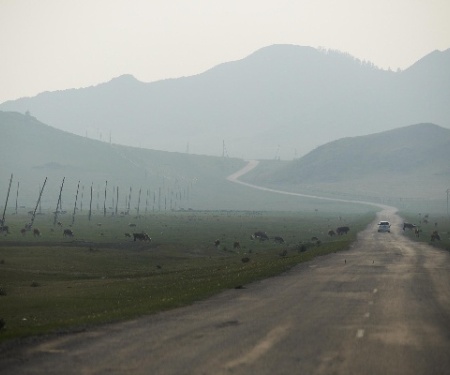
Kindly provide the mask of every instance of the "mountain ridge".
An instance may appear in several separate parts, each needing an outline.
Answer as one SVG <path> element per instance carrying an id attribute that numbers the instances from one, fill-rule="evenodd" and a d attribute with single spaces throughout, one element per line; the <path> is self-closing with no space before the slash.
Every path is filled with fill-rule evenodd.
<path id="1" fill-rule="evenodd" d="M 224 142 L 230 155 L 236 157 L 269 159 L 278 158 L 288 159 L 305 154 L 319 145 L 344 136 L 364 135 L 418 122 L 431 122 L 450 128 L 450 111 L 448 107 L 450 80 L 450 68 L 445 66 L 450 50 L 438 53 L 432 52 L 404 71 L 396 72 L 382 70 L 369 63 L 360 61 L 345 53 L 317 50 L 311 47 L 288 45 L 274 45 L 265 47 L 240 60 L 220 64 L 202 73 L 192 76 L 145 83 L 130 75 L 123 75 L 101 84 L 82 89 L 43 93 L 31 98 L 25 98 L 0 104 L 0 109 L 22 112 L 30 111 L 33 116 L 50 125 L 75 134 L 104 139 L 110 135 L 116 143 L 154 149 L 182 152 L 187 149 L 196 154 L 222 155 Z M 445 67 L 435 72 L 429 67 L 437 65 Z"/>

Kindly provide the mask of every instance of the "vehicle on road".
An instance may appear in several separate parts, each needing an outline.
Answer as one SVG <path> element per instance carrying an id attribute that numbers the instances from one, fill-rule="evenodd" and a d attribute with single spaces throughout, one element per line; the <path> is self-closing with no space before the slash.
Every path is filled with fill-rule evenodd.
<path id="1" fill-rule="evenodd" d="M 378 224 L 378 232 L 389 232 L 390 234 L 390 229 L 391 225 L 389 221 L 380 221 Z"/>

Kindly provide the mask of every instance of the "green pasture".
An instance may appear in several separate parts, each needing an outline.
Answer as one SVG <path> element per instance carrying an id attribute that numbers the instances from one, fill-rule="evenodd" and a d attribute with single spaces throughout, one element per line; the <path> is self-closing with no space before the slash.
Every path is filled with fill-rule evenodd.
<path id="1" fill-rule="evenodd" d="M 450 217 L 446 215 L 442 215 L 424 212 L 399 211 L 399 215 L 405 220 L 403 221 L 417 225 L 420 231 L 418 238 L 413 230 L 405 230 L 403 234 L 416 241 L 426 242 L 431 245 L 450 251 Z M 439 233 L 440 240 L 431 241 L 431 235 L 435 230 Z"/>
<path id="2" fill-rule="evenodd" d="M 249 283 L 282 273 L 298 263 L 329 253 L 347 249 L 359 231 L 374 219 L 374 212 L 343 215 L 321 212 L 300 213 L 224 211 L 218 212 L 195 212 L 188 211 L 151 214 L 139 217 L 123 216 L 98 216 L 90 222 L 85 214 L 77 216 L 73 225 L 71 215 L 62 215 L 57 218 L 63 225 L 53 225 L 54 217 L 50 213 L 37 216 L 34 227 L 39 228 L 41 235 L 35 238 L 30 230 L 23 235 L 19 232 L 29 217 L 14 214 L 8 217 L 9 234 L 0 236 L 0 342 L 13 339 L 61 331 L 83 329 L 88 326 L 133 318 L 193 303 L 226 289 L 241 288 Z M 327 231 L 346 224 L 352 229 L 348 235 L 329 237 Z M 145 232 L 152 238 L 151 242 L 135 241 L 124 233 Z M 256 231 L 265 231 L 271 239 L 267 241 L 251 239 L 251 234 Z M 70 227 L 74 233 L 74 238 L 63 238 L 63 229 Z M 286 243 L 280 245 L 273 240 L 273 236 L 281 236 Z M 234 242 L 240 242 L 240 248 L 234 248 Z M 218 247 L 213 243 L 217 240 L 221 241 Z"/>

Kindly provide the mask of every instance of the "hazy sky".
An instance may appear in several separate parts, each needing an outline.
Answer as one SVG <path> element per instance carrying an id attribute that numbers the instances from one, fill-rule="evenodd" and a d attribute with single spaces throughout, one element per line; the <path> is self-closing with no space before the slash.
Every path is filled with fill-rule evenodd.
<path id="1" fill-rule="evenodd" d="M 241 59 L 262 47 L 280 43 L 336 49 L 348 53 L 362 60 L 369 60 L 381 68 L 404 69 L 435 49 L 444 50 L 450 48 L 450 0 L 180 0 L 0 0 L 0 102 L 25 96 L 33 96 L 40 92 L 91 86 L 128 73 L 145 82 L 198 74 L 220 63 Z"/>

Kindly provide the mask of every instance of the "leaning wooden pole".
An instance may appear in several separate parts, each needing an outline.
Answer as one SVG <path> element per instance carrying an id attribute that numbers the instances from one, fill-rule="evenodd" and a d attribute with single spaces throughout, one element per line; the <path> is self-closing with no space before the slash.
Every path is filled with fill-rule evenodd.
<path id="1" fill-rule="evenodd" d="M 116 201 L 115 214 L 117 217 L 118 212 L 118 208 L 119 196 L 119 188 L 117 185 L 116 190 Z"/>
<path id="2" fill-rule="evenodd" d="M 54 215 L 54 221 L 53 225 L 56 225 L 57 222 L 58 210 L 60 207 L 61 203 L 61 199 L 62 191 L 65 179 L 65 177 L 63 177 L 62 183 L 60 189 L 59 195 L 56 208 Z"/>
<path id="3" fill-rule="evenodd" d="M 76 194 L 74 207 L 72 219 L 72 225 L 73 225 L 75 220 L 75 216 L 77 205 L 77 201 L 79 190 L 80 181 L 78 181 L 77 189 Z"/>
<path id="4" fill-rule="evenodd" d="M 19 187 L 19 181 L 17 184 L 16 198 L 15 207 L 15 213 L 17 216 L 18 212 L 18 203 Z"/>
<path id="5" fill-rule="evenodd" d="M 89 212 L 89 216 L 88 217 L 90 222 L 91 218 L 92 208 L 93 192 L 93 184 L 91 184 L 90 193 L 90 199 Z"/>
<path id="6" fill-rule="evenodd" d="M 106 181 L 104 195 L 104 205 L 103 209 L 104 213 L 104 218 L 106 215 L 106 205 L 107 189 L 108 181 Z"/>
<path id="7" fill-rule="evenodd" d="M 37 209 L 40 203 L 41 199 L 44 189 L 47 179 L 47 177 L 46 176 L 44 183 L 40 192 L 39 197 L 32 215 L 32 218 L 30 224 L 28 225 L 28 229 L 31 229 L 33 225 Z"/>
<path id="8" fill-rule="evenodd" d="M 2 225 L 4 225 L 5 221 L 5 215 L 8 202 L 11 186 L 13 178 L 13 174 L 11 174 L 9 185 L 8 191 L 7 194 L 6 200 L 2 217 L 1 224 Z"/>
<path id="9" fill-rule="evenodd" d="M 137 213 L 137 217 L 139 217 L 140 205 L 141 195 L 141 191 L 142 189 L 140 188 L 138 196 L 138 200 Z"/>
<path id="10" fill-rule="evenodd" d="M 132 187 L 130 186 L 130 187 L 128 202 L 127 212 L 129 215 L 131 203 Z"/>

